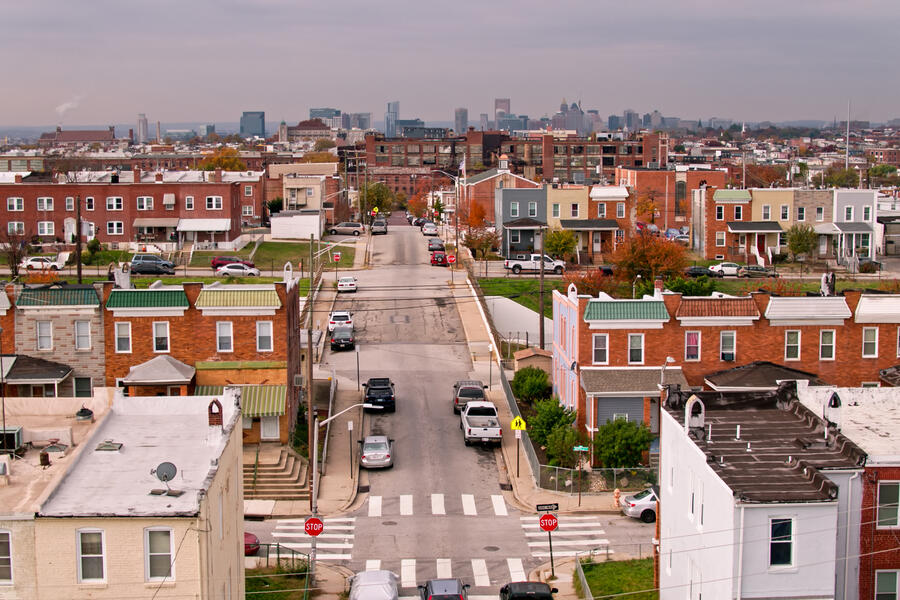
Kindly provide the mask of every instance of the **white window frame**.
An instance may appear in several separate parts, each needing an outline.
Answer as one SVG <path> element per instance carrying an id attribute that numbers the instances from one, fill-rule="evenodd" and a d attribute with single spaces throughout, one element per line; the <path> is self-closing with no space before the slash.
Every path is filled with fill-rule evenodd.
<path id="1" fill-rule="evenodd" d="M 124 210 L 124 205 L 122 197 L 115 196 L 111 196 L 106 198 L 106 211 L 120 211 Z"/>
<path id="2" fill-rule="evenodd" d="M 864 327 L 862 333 L 862 358 L 878 358 L 878 327 Z M 866 352 L 866 343 L 874 344 L 874 352 L 870 353 Z M 874 332 L 874 340 L 867 342 L 866 337 L 866 332 Z"/>
<path id="3" fill-rule="evenodd" d="M 625 218 L 625 203 L 623 202 L 618 202 L 616 206 L 616 218 Z"/>
<path id="4" fill-rule="evenodd" d="M 598 212 L 597 210 L 598 218 L 606 218 L 606 204 L 604 203 L 599 203 L 597 206 Z"/>
<path id="5" fill-rule="evenodd" d="M 247 197 L 252 197 L 253 195 L 253 186 L 251 185 L 245 185 L 244 188 L 244 196 Z"/>
<path id="6" fill-rule="evenodd" d="M 797 221 L 800 222 L 804 222 L 805 220 L 805 207 L 799 206 L 797 208 Z"/>
<path id="7" fill-rule="evenodd" d="M 734 220 L 737 221 L 743 220 L 743 206 L 739 205 L 735 205 L 734 208 Z"/>
<path id="8" fill-rule="evenodd" d="M 40 321 L 36 321 L 35 327 L 36 339 L 36 351 L 53 351 L 53 326 L 52 321 L 42 320 Z M 41 337 L 48 339 L 48 345 L 42 347 Z M 42 326 L 48 327 L 48 331 L 41 333 Z"/>
<path id="9" fill-rule="evenodd" d="M 95 209 L 94 197 L 89 196 L 85 198 L 85 210 L 90 211 L 94 211 Z"/>
<path id="10" fill-rule="evenodd" d="M 76 545 L 77 579 L 79 583 L 101 583 L 106 582 L 107 575 L 106 554 L 105 531 L 101 529 L 93 528 L 76 529 Z M 82 541 L 81 536 L 85 533 L 100 533 L 101 553 L 98 555 L 84 555 L 82 552 Z M 82 562 L 84 558 L 93 558 L 98 556 L 101 557 L 103 574 L 101 578 L 94 578 L 86 579 L 83 574 Z"/>
<path id="11" fill-rule="evenodd" d="M 894 591 L 893 590 L 894 600 L 900 597 L 900 570 L 890 569 L 875 569 L 874 587 L 874 596 L 875 600 L 879 600 L 885 594 L 891 592 L 881 592 L 880 595 L 878 589 L 879 577 L 881 575 L 893 575 Z"/>
<path id="12" fill-rule="evenodd" d="M 766 221 L 771 221 L 771 205 L 763 205 L 761 211 L 761 220 Z"/>
<path id="13" fill-rule="evenodd" d="M 169 353 L 171 349 L 170 329 L 168 321 L 155 321 L 152 323 L 151 334 L 151 341 L 154 354 L 155 353 Z M 165 349 L 160 349 L 157 344 L 157 338 L 161 339 L 165 338 Z M 165 331 L 165 336 L 158 335 L 157 328 L 159 326 L 163 326 Z"/>
<path id="14" fill-rule="evenodd" d="M 726 231 L 716 231 L 716 236 L 715 243 L 716 247 L 726 247 Z"/>
<path id="15" fill-rule="evenodd" d="M 580 205 L 577 203 L 570 203 L 570 212 L 571 218 L 579 218 L 580 210 Z"/>
<path id="16" fill-rule="evenodd" d="M 519 203 L 517 202 L 510 202 L 510 217 L 513 218 L 518 218 L 519 216 Z"/>
<path id="17" fill-rule="evenodd" d="M 107 235 L 124 235 L 124 223 L 121 221 L 107 221 L 106 225 Z"/>
<path id="18" fill-rule="evenodd" d="M 796 520 L 791 516 L 785 516 L 773 515 L 769 517 L 769 524 L 768 541 L 769 547 L 768 568 L 771 570 L 777 570 L 790 569 L 795 567 L 796 555 Z M 772 564 L 772 546 L 777 543 L 779 544 L 786 543 L 790 543 L 790 561 L 786 564 Z M 790 540 L 786 542 L 782 540 L 776 541 L 772 539 L 772 527 L 775 521 L 789 521 L 791 525 L 791 529 Z"/>
<path id="19" fill-rule="evenodd" d="M 521 239 L 520 230 L 510 230 L 510 243 L 515 244 L 516 244 L 520 243 Z"/>
<path id="20" fill-rule="evenodd" d="M 685 331 L 684 352 L 684 360 L 691 362 L 699 362 L 701 359 L 701 350 L 702 332 L 697 330 Z M 695 333 L 697 337 L 696 350 L 696 357 L 690 357 L 688 349 L 690 347 L 688 343 L 688 336 Z"/>
<path id="21" fill-rule="evenodd" d="M 780 216 L 780 220 L 783 221 L 787 221 L 789 218 L 789 205 L 780 205 L 781 212 Z"/>
<path id="22" fill-rule="evenodd" d="M 253 205 L 243 205 L 242 208 L 242 216 L 249 217 L 255 216 L 254 215 L 254 209 Z"/>
<path id="23" fill-rule="evenodd" d="M 863 207 L 863 221 L 867 222 L 871 220 L 871 206 L 867 205 Z"/>
<path id="24" fill-rule="evenodd" d="M 896 505 L 894 508 L 894 520 L 893 524 L 882 524 L 881 509 L 881 496 L 882 494 L 881 489 L 883 485 L 890 485 L 898 487 L 898 493 L 900 493 L 900 481 L 892 480 L 878 481 L 876 501 L 876 517 L 875 521 L 877 529 L 897 529 L 900 525 L 900 509 Z"/>
<path id="25" fill-rule="evenodd" d="M 815 220 L 818 222 L 824 221 L 824 207 L 822 206 L 816 206 Z"/>
<path id="26" fill-rule="evenodd" d="M 274 330 L 272 321 L 257 321 L 256 326 L 256 346 L 257 352 L 274 352 Z M 266 337 L 268 337 L 269 341 L 269 347 L 265 348 L 260 344 L 260 340 Z M 267 335 L 260 330 L 267 326 L 269 330 Z"/>
<path id="27" fill-rule="evenodd" d="M 592 364 L 597 365 L 604 365 L 609 364 L 609 338 L 608 334 L 592 334 L 592 343 L 591 354 Z M 597 360 L 597 355 L 598 349 L 597 342 L 600 337 L 604 340 L 603 346 L 604 360 L 600 361 Z"/>
<path id="28" fill-rule="evenodd" d="M 24 197 L 7 197 L 7 212 L 24 212 Z"/>
<path id="29" fill-rule="evenodd" d="M 42 236 L 55 236 L 55 223 L 52 221 L 39 221 L 37 224 L 37 235 Z"/>
<path id="30" fill-rule="evenodd" d="M 151 196 L 138 196 L 136 199 L 136 210 L 141 211 L 153 210 L 154 206 L 153 197 Z"/>
<path id="31" fill-rule="evenodd" d="M 560 204 L 558 203 L 552 203 L 551 207 L 552 211 L 552 217 L 555 218 L 559 218 L 560 216 Z"/>
<path id="32" fill-rule="evenodd" d="M 206 196 L 206 210 L 223 210 L 223 202 L 221 196 Z"/>
<path id="33" fill-rule="evenodd" d="M 120 322 L 114 322 L 114 333 L 115 353 L 132 353 L 132 347 L 131 322 Z M 127 350 L 120 349 L 119 340 L 121 339 L 127 339 L 128 345 Z M 120 329 L 123 325 L 126 329 L 127 335 L 122 336 L 122 332 Z"/>
<path id="34" fill-rule="evenodd" d="M 537 202 L 533 201 L 529 201 L 528 204 L 528 216 L 531 217 L 536 217 L 537 215 Z"/>
<path id="35" fill-rule="evenodd" d="M 185 199 L 185 210 L 189 211 L 193 211 L 194 209 L 194 197 L 192 196 L 186 196 Z"/>
<path id="36" fill-rule="evenodd" d="M 0 529 L 0 545 L 2 545 L 4 535 L 6 536 L 7 554 L 4 555 L 0 550 L 0 562 L 4 561 L 4 560 L 8 562 L 9 578 L 4 578 L 0 575 L 0 585 L 11 585 L 14 581 L 14 571 L 12 545 L 12 532 L 7 529 Z"/>
<path id="37" fill-rule="evenodd" d="M 36 200 L 36 207 L 38 211 L 53 211 L 53 197 L 38 197 Z"/>
<path id="38" fill-rule="evenodd" d="M 835 360 L 836 352 L 836 330 L 820 330 L 819 343 L 819 361 L 831 361 Z M 829 333 L 831 334 L 831 344 L 824 344 L 824 336 Z M 830 356 L 825 356 L 823 350 L 830 347 Z"/>
<path id="39" fill-rule="evenodd" d="M 171 581 L 175 581 L 174 538 L 174 529 L 166 527 L 149 527 L 144 529 L 144 554 L 145 580 L 149 582 Z M 169 573 L 163 576 L 153 576 L 151 572 L 150 557 L 151 559 L 150 542 L 150 536 L 151 532 L 165 532 L 169 534 L 169 549 L 168 553 L 158 553 L 152 555 L 159 556 L 169 556 Z"/>
<path id="40" fill-rule="evenodd" d="M 844 207 L 844 221 L 849 222 L 853 221 L 854 210 L 852 205 L 848 205 Z"/>
<path id="41" fill-rule="evenodd" d="M 216 342 L 217 352 L 224 353 L 234 353 L 233 323 L 230 321 L 218 321 L 216 324 Z M 224 348 L 221 343 L 223 337 L 225 337 L 222 330 L 227 326 L 227 335 L 229 347 L 228 348 Z"/>
<path id="42" fill-rule="evenodd" d="M 724 361 L 723 355 L 727 353 L 732 354 L 733 360 L 724 362 L 732 362 L 736 361 L 736 331 L 732 330 L 720 331 L 720 361 Z M 730 352 L 726 352 L 725 345 L 726 338 L 730 338 L 731 342 L 731 348 Z"/>
<path id="43" fill-rule="evenodd" d="M 627 357 L 629 365 L 639 365 L 644 364 L 645 354 L 644 334 L 640 333 L 629 333 L 627 337 Z M 632 339 L 640 339 L 640 360 L 636 361 L 632 359 Z"/>
<path id="44" fill-rule="evenodd" d="M 801 330 L 786 330 L 784 340 L 784 361 L 797 361 L 801 360 Z M 789 339 L 792 334 L 796 334 L 796 343 L 791 345 Z M 790 356 L 790 349 L 796 349 L 796 356 Z"/>
<path id="45" fill-rule="evenodd" d="M 67 212 L 71 212 L 75 210 L 75 198 L 71 196 L 67 196 L 65 199 L 65 209 Z"/>
<path id="46" fill-rule="evenodd" d="M 88 320 L 76 320 L 74 323 L 74 346 L 75 350 L 91 350 L 91 322 Z M 79 326 L 83 326 L 86 327 L 86 332 L 79 333 Z M 80 339 L 86 339 L 86 345 L 81 345 L 79 342 Z"/>
<path id="47" fill-rule="evenodd" d="M 8 234 L 13 235 L 24 235 L 25 229 L 24 222 L 20 221 L 8 221 L 7 228 Z"/>

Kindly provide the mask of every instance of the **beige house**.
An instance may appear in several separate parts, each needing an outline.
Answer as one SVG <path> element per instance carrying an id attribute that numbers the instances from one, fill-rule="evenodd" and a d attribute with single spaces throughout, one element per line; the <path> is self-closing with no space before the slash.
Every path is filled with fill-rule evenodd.
<path id="1" fill-rule="evenodd" d="M 796 190 L 791 188 L 761 188 L 750 190 L 752 200 L 751 205 L 752 221 L 776 222 L 781 226 L 782 232 L 786 232 L 797 220 L 797 213 L 794 204 Z M 783 233 L 778 240 L 770 241 L 770 245 L 786 246 Z"/>

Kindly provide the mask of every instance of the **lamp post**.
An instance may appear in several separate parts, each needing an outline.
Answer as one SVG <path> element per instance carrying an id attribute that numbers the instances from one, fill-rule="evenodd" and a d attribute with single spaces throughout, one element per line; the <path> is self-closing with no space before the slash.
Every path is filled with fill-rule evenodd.
<path id="1" fill-rule="evenodd" d="M 633 282 L 632 287 L 632 299 L 635 299 L 636 289 L 636 285 L 641 281 L 642 277 L 640 274 L 637 274 Z"/>
<path id="2" fill-rule="evenodd" d="M 313 428 L 313 443 L 310 454 L 312 459 L 313 466 L 312 477 L 312 484 L 311 507 L 312 517 L 318 517 L 317 506 L 318 480 L 318 429 L 345 413 L 357 407 L 380 410 L 382 407 L 376 405 L 365 403 L 357 403 L 352 405 L 332 416 L 320 422 L 316 419 Z M 317 546 L 316 542 L 317 536 L 312 536 L 310 556 L 310 581 L 314 580 L 315 572 L 316 550 Z"/>
<path id="3" fill-rule="evenodd" d="M 457 259 L 459 258 L 459 225 L 458 216 L 460 205 L 460 191 L 459 176 L 455 176 L 445 171 L 433 168 L 432 173 L 441 173 L 453 180 L 455 188 L 454 213 L 455 246 L 456 247 Z M 450 266 L 451 273 L 455 267 L 452 263 Z"/>
<path id="4" fill-rule="evenodd" d="M 672 364 L 676 362 L 674 358 L 670 356 L 667 356 L 664 363 L 662 364 L 661 368 L 659 386 L 660 392 L 664 386 L 664 375 L 666 368 L 668 364 Z"/>

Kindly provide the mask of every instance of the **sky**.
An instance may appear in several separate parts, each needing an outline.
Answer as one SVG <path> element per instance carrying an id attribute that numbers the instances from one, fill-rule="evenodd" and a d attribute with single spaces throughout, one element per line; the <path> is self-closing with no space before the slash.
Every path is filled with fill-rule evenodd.
<path id="1" fill-rule="evenodd" d="M 374 121 L 382 121 L 387 101 L 400 100 L 400 117 L 451 122 L 455 107 L 467 107 L 471 123 L 482 113 L 493 113 L 493 98 L 511 97 L 511 112 L 537 118 L 554 114 L 563 98 L 604 115 L 621 113 L 625 108 L 691 119 L 716 117 L 750 121 L 845 118 L 849 99 L 854 119 L 881 121 L 900 117 L 897 31 L 900 20 L 898 0 L 640 0 L 627 2 L 602 0 L 458 0 L 449 3 L 417 0 L 155 0 L 151 3 L 116 0 L 46 0 L 6 3 L 0 19 L 0 54 L 8 59 L 0 99 L 0 124 L 10 126 L 132 123 L 141 112 L 152 122 L 237 121 L 244 110 L 264 110 L 269 129 L 283 119 L 292 124 L 307 117 L 309 107 L 329 106 L 348 112 L 371 112 Z"/>

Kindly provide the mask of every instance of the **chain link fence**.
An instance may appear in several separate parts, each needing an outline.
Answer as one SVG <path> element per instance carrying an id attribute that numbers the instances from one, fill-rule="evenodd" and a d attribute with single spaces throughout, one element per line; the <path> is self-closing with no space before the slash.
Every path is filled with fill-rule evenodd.
<path id="1" fill-rule="evenodd" d="M 657 472 L 655 468 L 642 467 L 615 469 L 604 468 L 587 470 L 581 470 L 545 465 L 539 465 L 539 487 L 558 492 L 575 494 L 580 493 L 586 495 L 612 492 L 617 489 L 623 492 L 640 490 L 657 483 Z"/>

